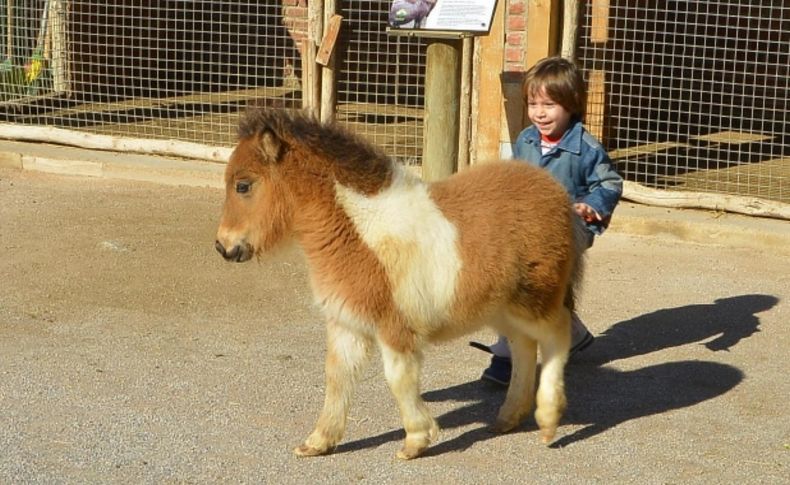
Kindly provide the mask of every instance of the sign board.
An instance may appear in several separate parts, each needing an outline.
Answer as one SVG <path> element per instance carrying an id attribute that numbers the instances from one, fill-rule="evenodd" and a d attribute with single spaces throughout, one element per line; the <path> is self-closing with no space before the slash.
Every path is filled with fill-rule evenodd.
<path id="1" fill-rule="evenodd" d="M 431 35 L 431 32 L 449 32 L 486 34 L 489 30 L 491 25 L 496 4 L 496 0 L 392 0 L 388 18 L 389 32 L 406 31 L 413 33 L 422 32 L 426 35 Z"/>

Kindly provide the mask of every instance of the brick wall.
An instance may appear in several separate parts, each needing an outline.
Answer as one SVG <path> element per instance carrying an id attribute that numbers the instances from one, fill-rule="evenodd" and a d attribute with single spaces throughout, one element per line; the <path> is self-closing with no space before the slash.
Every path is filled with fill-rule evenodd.
<path id="1" fill-rule="evenodd" d="M 526 46 L 526 17 L 527 7 L 526 0 L 507 0 L 507 6 L 505 24 L 505 30 L 506 36 L 505 40 L 504 69 L 505 72 L 520 72 L 524 71 Z"/>
<path id="2" fill-rule="evenodd" d="M 304 60 L 304 55 L 302 41 L 307 38 L 308 28 L 308 0 L 282 0 L 282 22 L 293 42 L 296 49 L 298 49 Z M 295 67 L 286 59 L 284 69 L 284 83 L 299 84 L 299 77 Z"/>
<path id="3" fill-rule="evenodd" d="M 308 0 L 282 0 L 283 8 L 283 23 L 297 47 L 301 50 L 301 41 L 306 38 L 308 29 Z"/>

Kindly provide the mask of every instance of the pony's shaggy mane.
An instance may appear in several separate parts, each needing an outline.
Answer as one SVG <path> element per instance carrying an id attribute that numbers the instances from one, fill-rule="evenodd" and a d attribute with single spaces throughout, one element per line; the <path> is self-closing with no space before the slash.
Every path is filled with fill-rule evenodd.
<path id="1" fill-rule="evenodd" d="M 269 131 L 286 144 L 286 149 L 298 149 L 302 146 L 308 151 L 314 152 L 332 163 L 330 169 L 339 181 L 356 185 L 353 181 L 361 176 L 369 180 L 374 179 L 380 187 L 387 185 L 392 167 L 390 159 L 380 148 L 336 123 L 323 123 L 303 111 L 278 109 L 249 109 L 240 121 L 238 131 L 239 139 L 246 139 Z"/>

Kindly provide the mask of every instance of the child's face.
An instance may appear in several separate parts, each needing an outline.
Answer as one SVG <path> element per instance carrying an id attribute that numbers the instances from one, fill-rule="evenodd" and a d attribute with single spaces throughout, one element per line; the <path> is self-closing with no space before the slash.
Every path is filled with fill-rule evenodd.
<path id="1" fill-rule="evenodd" d="M 545 94 L 545 89 L 541 89 L 534 93 L 528 97 L 528 116 L 530 120 L 536 127 L 542 135 L 552 139 L 558 139 L 563 135 L 569 126 L 572 115 L 562 106 L 554 101 Z"/>

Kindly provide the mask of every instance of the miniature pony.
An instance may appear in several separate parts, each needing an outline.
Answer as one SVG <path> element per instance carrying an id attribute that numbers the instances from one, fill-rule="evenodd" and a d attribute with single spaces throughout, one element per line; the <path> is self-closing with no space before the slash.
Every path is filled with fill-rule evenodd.
<path id="1" fill-rule="evenodd" d="M 302 457 L 331 453 L 343 436 L 352 395 L 367 356 L 376 345 L 381 351 L 386 379 L 399 407 L 407 438 L 396 456 L 406 460 L 420 455 L 438 435 L 438 427 L 420 396 L 421 355 L 427 345 L 464 335 L 487 325 L 509 338 L 514 368 L 507 395 L 493 426 L 498 433 L 513 430 L 534 407 L 537 347 L 543 355 L 535 415 L 543 442 L 552 441 L 566 405 L 563 373 L 570 347 L 570 313 L 567 305 L 575 282 L 580 279 L 582 249 L 567 193 L 546 171 L 518 162 L 487 163 L 433 184 L 425 183 L 383 154 L 378 148 L 334 124 L 323 124 L 303 114 L 276 110 L 251 110 L 239 124 L 239 141 L 225 170 L 226 197 L 215 246 L 225 260 L 243 262 L 261 256 L 290 241 L 300 244 L 306 257 L 313 295 L 327 322 L 326 387 L 325 402 L 314 431 L 294 452 Z"/>

